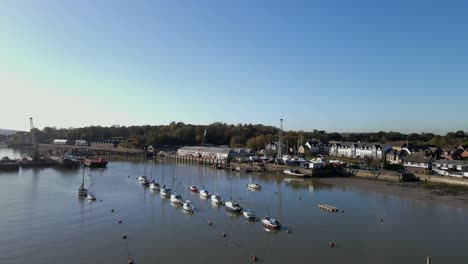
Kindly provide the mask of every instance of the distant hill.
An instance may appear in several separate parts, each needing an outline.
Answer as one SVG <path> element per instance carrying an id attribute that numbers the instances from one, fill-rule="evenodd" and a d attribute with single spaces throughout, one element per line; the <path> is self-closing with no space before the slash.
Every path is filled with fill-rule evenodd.
<path id="1" fill-rule="evenodd" d="M 17 131 L 14 130 L 0 129 L 0 135 L 11 135 L 16 133 Z"/>

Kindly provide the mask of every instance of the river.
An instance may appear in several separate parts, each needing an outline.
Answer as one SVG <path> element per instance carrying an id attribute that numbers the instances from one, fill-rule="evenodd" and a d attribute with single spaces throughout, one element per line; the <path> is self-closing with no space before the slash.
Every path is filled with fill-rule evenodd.
<path id="1" fill-rule="evenodd" d="M 293 180 L 278 175 L 233 173 L 194 165 L 157 161 L 153 171 L 154 178 L 160 183 L 164 173 L 164 183 L 179 192 L 186 199 L 191 200 L 196 209 L 194 215 L 185 214 L 181 208 L 160 197 L 159 193 L 143 187 L 135 178 L 143 173 L 143 162 L 112 161 L 106 169 L 86 169 L 85 183 L 99 200 L 92 202 L 78 198 L 76 192 L 81 182 L 81 171 L 51 168 L 39 169 L 21 169 L 16 172 L 0 172 L 0 264 L 48 263 L 127 263 L 129 256 L 137 263 L 250 263 L 253 254 L 263 263 L 355 263 L 366 264 L 425 263 L 427 255 L 433 257 L 432 263 L 467 263 L 468 257 L 465 247 L 468 243 L 468 208 L 442 205 L 432 200 L 418 200 L 391 194 L 379 193 L 348 187 L 344 188 L 314 180 Z M 228 214 L 223 207 L 216 207 L 187 190 L 189 184 L 204 186 L 211 192 L 218 192 L 227 200 L 232 190 L 232 198 L 254 211 L 262 218 L 268 213 L 281 221 L 284 227 L 280 232 L 266 232 L 259 222 L 247 222 L 241 217 Z M 345 212 L 329 213 L 317 208 L 317 203 L 328 203 Z M 252 192 L 245 187 L 250 180 L 263 186 L 262 191 Z M 0 149 L 0 156 L 15 153 L 10 150 Z M 149 178 L 152 166 L 149 160 L 146 169 Z M 329 248 L 329 242 L 334 242 L 335 248 Z"/>

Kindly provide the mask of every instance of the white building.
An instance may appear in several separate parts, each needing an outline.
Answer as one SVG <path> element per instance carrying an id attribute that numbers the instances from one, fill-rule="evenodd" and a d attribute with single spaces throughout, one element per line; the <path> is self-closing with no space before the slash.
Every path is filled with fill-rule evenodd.
<path id="1" fill-rule="evenodd" d="M 458 160 L 437 160 L 432 163 L 432 169 L 436 172 L 441 175 L 449 176 L 462 177 L 468 177 L 468 161 Z"/>
<path id="2" fill-rule="evenodd" d="M 177 150 L 177 155 L 183 156 L 206 157 L 214 159 L 225 159 L 239 156 L 238 152 L 234 151 L 230 148 L 224 147 L 212 147 L 190 146 L 186 146 Z"/>
<path id="3" fill-rule="evenodd" d="M 57 145 L 66 145 L 68 144 L 68 140 L 64 139 L 54 139 L 52 143 L 52 144 Z"/>

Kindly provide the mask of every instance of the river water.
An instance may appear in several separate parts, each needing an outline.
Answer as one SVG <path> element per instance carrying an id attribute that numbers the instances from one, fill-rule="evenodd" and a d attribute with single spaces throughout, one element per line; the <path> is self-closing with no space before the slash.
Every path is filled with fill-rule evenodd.
<path id="1" fill-rule="evenodd" d="M 431 201 L 424 201 L 324 184 L 317 180 L 298 181 L 271 174 L 257 174 L 231 173 L 194 165 L 156 162 L 153 174 L 159 183 L 164 173 L 164 183 L 179 192 L 186 199 L 191 200 L 196 209 L 194 215 L 185 214 L 181 208 L 160 197 L 159 193 L 143 187 L 135 178 L 143 173 L 143 162 L 111 161 L 106 169 L 86 169 L 85 183 L 97 197 L 96 203 L 81 199 L 75 195 L 81 181 L 81 173 L 77 170 L 66 170 L 53 168 L 39 169 L 21 169 L 17 172 L 0 172 L 0 264 L 49 263 L 127 263 L 129 256 L 137 263 L 250 263 L 253 254 L 263 263 L 359 263 L 363 264 L 386 263 L 425 263 L 427 255 L 433 257 L 432 263 L 468 263 L 468 254 L 465 249 L 468 244 L 468 209 L 439 205 Z M 227 213 L 223 207 L 215 207 L 208 201 L 200 199 L 198 195 L 186 191 L 189 184 L 204 186 L 212 192 L 219 192 L 226 200 L 230 196 L 263 217 L 270 211 L 270 215 L 280 220 L 285 227 L 279 232 L 266 232 L 259 222 L 247 222 L 242 218 Z M 328 213 L 317 208 L 317 203 L 329 203 L 346 212 Z M 263 186 L 262 191 L 252 192 L 245 187 L 250 180 Z M 151 176 L 151 164 L 148 160 L 146 175 Z M 8 151 L 2 148 L 1 153 L 3 157 Z M 332 240 L 336 248 L 328 247 Z"/>

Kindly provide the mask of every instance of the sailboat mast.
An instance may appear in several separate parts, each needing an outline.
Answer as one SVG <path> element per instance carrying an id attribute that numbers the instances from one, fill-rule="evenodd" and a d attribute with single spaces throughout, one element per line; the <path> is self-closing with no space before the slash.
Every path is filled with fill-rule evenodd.
<path id="1" fill-rule="evenodd" d="M 83 166 L 82 180 L 82 185 L 80 186 L 84 187 L 84 181 L 85 167 Z"/>

